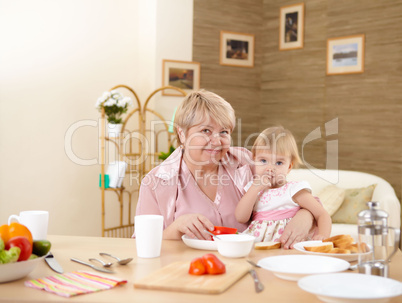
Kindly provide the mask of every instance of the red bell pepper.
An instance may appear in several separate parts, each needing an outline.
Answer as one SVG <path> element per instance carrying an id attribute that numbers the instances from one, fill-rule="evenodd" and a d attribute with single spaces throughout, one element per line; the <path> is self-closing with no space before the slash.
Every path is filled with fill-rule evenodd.
<path id="1" fill-rule="evenodd" d="M 236 234 L 238 229 L 234 228 L 219 226 L 214 226 L 214 230 L 210 232 L 213 233 L 214 235 L 227 234 Z M 211 235 L 211 240 L 213 240 L 213 238 Z"/>
<path id="2" fill-rule="evenodd" d="M 197 258 L 193 260 L 192 259 L 189 270 L 189 274 L 196 275 L 202 275 L 207 273 L 206 266 L 206 265 L 203 259 L 201 258 Z"/>
<path id="3" fill-rule="evenodd" d="M 206 265 L 206 269 L 208 274 L 216 275 L 225 273 L 226 272 L 226 268 L 223 262 L 222 262 L 213 254 L 207 254 L 202 257 L 202 258 L 204 262 Z"/>

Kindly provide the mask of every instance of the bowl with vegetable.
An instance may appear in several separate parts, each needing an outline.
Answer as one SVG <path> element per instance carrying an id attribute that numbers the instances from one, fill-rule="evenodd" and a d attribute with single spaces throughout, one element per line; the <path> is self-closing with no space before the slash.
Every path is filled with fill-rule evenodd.
<path id="1" fill-rule="evenodd" d="M 46 240 L 35 241 L 32 239 L 32 235 L 28 228 L 21 224 L 17 223 L 12 223 L 9 225 L 4 225 L 0 226 L 0 283 L 13 281 L 24 277 L 34 270 L 34 269 L 45 257 L 49 251 L 51 246 L 50 242 Z"/>

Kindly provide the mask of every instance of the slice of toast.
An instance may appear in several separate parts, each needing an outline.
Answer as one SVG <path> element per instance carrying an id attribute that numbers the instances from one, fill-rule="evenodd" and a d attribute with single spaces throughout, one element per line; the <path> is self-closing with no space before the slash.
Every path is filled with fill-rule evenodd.
<path id="1" fill-rule="evenodd" d="M 351 254 L 351 250 L 348 249 L 335 248 L 331 249 L 328 253 L 339 254 Z"/>
<path id="2" fill-rule="evenodd" d="M 321 243 L 317 243 L 303 246 L 306 251 L 314 252 L 327 253 L 334 248 L 333 243 L 331 242 L 323 242 Z"/>
<path id="3" fill-rule="evenodd" d="M 281 242 L 259 242 L 255 244 L 255 249 L 260 250 L 264 250 L 277 249 L 281 248 Z"/>

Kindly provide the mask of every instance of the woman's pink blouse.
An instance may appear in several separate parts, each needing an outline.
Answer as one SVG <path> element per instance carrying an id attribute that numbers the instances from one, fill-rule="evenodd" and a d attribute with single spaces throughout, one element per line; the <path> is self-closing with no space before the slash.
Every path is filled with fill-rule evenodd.
<path id="1" fill-rule="evenodd" d="M 200 214 L 205 216 L 216 226 L 224 226 L 237 228 L 240 232 L 247 228 L 247 224 L 238 223 L 235 217 L 235 209 L 237 204 L 244 193 L 244 187 L 252 178 L 251 166 L 249 164 L 250 152 L 243 148 L 231 147 L 227 157 L 231 160 L 226 164 L 220 165 L 219 172 L 219 183 L 215 200 L 211 201 L 198 186 L 193 176 L 185 164 L 179 148 L 166 160 L 160 165 L 152 170 L 143 180 L 140 189 L 138 202 L 136 210 L 136 215 L 148 214 L 158 214 L 164 216 L 164 228 L 168 227 L 177 217 L 187 214 Z"/>
<path id="2" fill-rule="evenodd" d="M 235 217 L 235 208 L 242 196 L 240 192 L 233 183 L 228 175 L 226 170 L 223 166 L 219 166 L 219 175 L 217 193 L 214 201 L 211 200 L 199 187 L 184 161 L 182 161 L 181 175 L 179 177 L 180 182 L 182 185 L 182 190 L 178 192 L 177 202 L 177 206 L 175 214 L 176 218 L 186 214 L 193 213 L 201 214 L 208 218 L 215 226 L 224 226 L 237 228 L 240 232 L 247 228 L 247 224 L 238 223 Z"/>

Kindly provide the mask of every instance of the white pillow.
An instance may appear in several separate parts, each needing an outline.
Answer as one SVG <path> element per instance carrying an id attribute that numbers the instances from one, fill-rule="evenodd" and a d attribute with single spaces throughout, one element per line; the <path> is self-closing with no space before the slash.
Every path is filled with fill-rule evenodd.
<path id="1" fill-rule="evenodd" d="M 345 189 L 340 188 L 334 185 L 330 185 L 326 187 L 318 194 L 318 196 L 322 203 L 324 208 L 329 214 L 331 216 L 339 209 L 343 202 L 345 197 Z"/>

